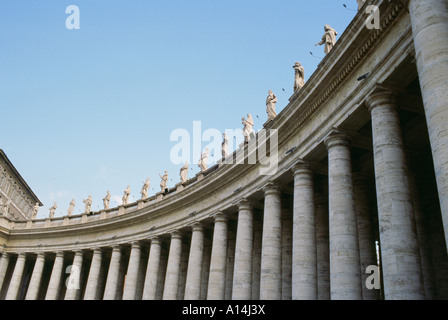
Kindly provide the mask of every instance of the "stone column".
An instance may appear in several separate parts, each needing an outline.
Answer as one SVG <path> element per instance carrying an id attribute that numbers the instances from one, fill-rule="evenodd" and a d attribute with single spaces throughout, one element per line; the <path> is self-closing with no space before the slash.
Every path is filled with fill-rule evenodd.
<path id="1" fill-rule="evenodd" d="M 9 253 L 3 253 L 0 259 L 0 290 L 1 290 L 7 270 L 9 263 L 10 256 Z"/>
<path id="2" fill-rule="evenodd" d="M 5 300 L 16 300 L 18 295 L 25 265 L 26 259 L 26 254 L 24 253 L 19 253 L 18 256 L 17 260 L 8 290 Z"/>
<path id="3" fill-rule="evenodd" d="M 403 143 L 396 101 L 393 92 L 381 91 L 368 97 L 367 102 L 371 114 L 377 196 L 379 225 L 380 233 L 384 288 L 385 298 L 389 300 L 424 299 L 420 261 L 419 250 L 413 214 L 413 207 L 408 170 Z"/>
<path id="4" fill-rule="evenodd" d="M 190 250 L 189 256 L 184 299 L 187 300 L 199 300 L 201 291 L 201 281 L 202 267 L 204 251 L 204 226 L 200 223 L 195 223 L 192 227 L 193 229 Z"/>
<path id="5" fill-rule="evenodd" d="M 282 227 L 281 214 L 281 198 L 279 188 L 273 183 L 268 183 L 263 189 L 265 196 L 263 229 L 261 266 L 260 285 L 260 300 L 281 300 L 282 293 L 281 292 L 282 277 L 281 262 Z"/>
<path id="6" fill-rule="evenodd" d="M 76 251 L 73 263 L 67 285 L 67 290 L 65 296 L 65 300 L 76 300 L 79 293 L 81 289 L 81 276 L 83 260 L 83 251 L 80 250 Z"/>
<path id="7" fill-rule="evenodd" d="M 141 246 L 139 242 L 133 242 L 132 244 L 130 256 L 129 263 L 127 271 L 126 280 L 123 295 L 123 300 L 135 300 L 136 298 L 137 282 L 139 270 L 141 254 Z"/>
<path id="8" fill-rule="evenodd" d="M 119 245 L 113 247 L 111 259 L 107 277 L 105 290 L 103 300 L 118 300 L 117 295 L 118 282 L 120 269 L 121 257 L 121 249 Z"/>
<path id="9" fill-rule="evenodd" d="M 64 262 L 64 253 L 62 252 L 57 252 L 51 275 L 49 284 L 46 295 L 45 300 L 57 300 L 58 298 L 62 275 Z"/>
<path id="10" fill-rule="evenodd" d="M 207 299 L 210 300 L 225 300 L 226 268 L 226 261 L 228 234 L 228 219 L 226 215 L 220 212 L 214 215 L 215 221 L 213 239 L 211 261 L 209 279 L 209 283 Z"/>
<path id="11" fill-rule="evenodd" d="M 330 258 L 330 276 L 331 300 L 361 300 L 362 296 L 357 226 L 355 205 L 353 185 L 351 157 L 348 138 L 345 134 L 334 131 L 324 140 L 328 150 L 329 182 L 329 224 Z"/>
<path id="12" fill-rule="evenodd" d="M 315 225 L 314 188 L 313 175 L 308 163 L 301 161 L 292 168 L 294 176 L 294 192 L 293 227 L 293 251 L 292 274 L 292 300 L 317 300 L 317 267 Z"/>
<path id="13" fill-rule="evenodd" d="M 97 248 L 93 251 L 93 255 L 87 282 L 86 289 L 84 297 L 84 300 L 96 300 L 97 296 L 98 287 L 101 270 L 102 252 L 100 248 Z"/>
<path id="14" fill-rule="evenodd" d="M 143 300 L 156 300 L 157 294 L 157 287 L 161 256 L 161 241 L 160 237 L 151 238 L 151 243 L 148 262 L 143 295 Z"/>
<path id="15" fill-rule="evenodd" d="M 366 285 L 366 280 L 371 275 L 366 273 L 367 267 L 373 265 L 377 266 L 376 250 L 371 218 L 371 206 L 369 196 L 369 190 L 366 177 L 358 173 L 354 173 L 354 190 L 357 219 L 358 236 L 358 240 L 360 255 L 360 260 L 361 270 L 360 268 L 362 283 L 362 292 L 363 300 L 379 300 L 379 290 L 373 289 L 368 289 Z"/>
<path id="16" fill-rule="evenodd" d="M 238 220 L 236 242 L 234 271 L 232 297 L 233 300 L 251 300 L 252 296 L 252 274 L 253 240 L 253 213 L 250 201 L 245 199 L 238 203 L 239 212 L 238 215 Z"/>
<path id="17" fill-rule="evenodd" d="M 45 262 L 45 253 L 38 253 L 37 256 L 32 275 L 28 289 L 25 299 L 26 300 L 37 300 L 41 282 L 42 278 L 42 274 Z"/>
<path id="18" fill-rule="evenodd" d="M 292 210 L 288 208 L 284 208 L 282 211 L 282 301 L 292 300 L 292 268 L 293 264 L 292 262 L 293 240 L 293 214 Z"/>
<path id="19" fill-rule="evenodd" d="M 447 77 L 448 71 L 448 8 L 446 0 L 409 0 L 409 7 L 417 61 L 417 67 L 424 105 L 432 151 L 444 227 L 446 243 L 448 248 L 448 195 L 448 110 L 447 106 L 448 96 L 448 81 Z"/>
<path id="20" fill-rule="evenodd" d="M 329 224 L 328 201 L 328 197 L 320 193 L 317 194 L 315 194 L 315 210 L 316 214 L 315 218 L 316 224 L 316 240 L 317 262 L 317 280 L 318 300 L 331 300 L 330 291 L 330 274 L 329 251 Z"/>
<path id="21" fill-rule="evenodd" d="M 171 235 L 171 240 L 169 252 L 168 262 L 165 281 L 163 296 L 163 300 L 178 300 L 178 290 L 180 270 L 180 266 L 182 250 L 182 234 L 178 231 L 174 231 Z"/>

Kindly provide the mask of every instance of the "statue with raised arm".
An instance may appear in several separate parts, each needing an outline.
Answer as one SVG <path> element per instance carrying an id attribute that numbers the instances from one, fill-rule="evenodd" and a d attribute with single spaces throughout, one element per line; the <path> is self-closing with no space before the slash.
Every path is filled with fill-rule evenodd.
<path id="1" fill-rule="evenodd" d="M 325 33 L 322 38 L 322 41 L 316 44 L 316 46 L 319 45 L 325 45 L 324 51 L 326 55 L 327 54 L 332 50 L 336 42 L 336 35 L 338 34 L 331 26 L 327 25 L 324 26 Z"/>
<path id="2" fill-rule="evenodd" d="M 92 202 L 92 197 L 90 194 L 87 200 L 86 198 L 83 202 L 85 205 L 85 209 L 84 213 L 87 214 L 89 214 L 91 211 L 91 207 L 93 200 Z"/>
<path id="3" fill-rule="evenodd" d="M 130 192 L 131 194 L 131 189 L 129 185 L 128 185 L 126 189 L 124 190 L 124 194 L 122 198 L 122 203 L 123 205 L 127 205 L 129 200 Z"/>
<path id="4" fill-rule="evenodd" d="M 189 164 L 187 161 L 184 166 L 180 169 L 180 174 L 181 182 L 182 184 L 186 183 L 188 179 Z"/>
<path id="5" fill-rule="evenodd" d="M 246 120 L 243 116 L 242 121 L 242 123 L 244 127 L 243 129 L 243 133 L 245 140 L 245 142 L 247 142 L 251 140 L 251 136 L 253 133 L 253 128 L 254 122 L 252 117 L 251 114 L 248 114 Z"/>
<path id="6" fill-rule="evenodd" d="M 227 136 L 226 133 L 223 133 L 223 139 L 221 151 L 222 151 L 222 156 L 224 159 L 227 158 L 228 154 L 228 149 L 229 141 Z"/>
<path id="7" fill-rule="evenodd" d="M 168 177 L 168 173 L 166 170 L 163 176 L 159 174 L 160 178 L 162 179 L 160 185 L 161 189 L 162 193 L 163 191 L 164 193 L 167 188 Z"/>
<path id="8" fill-rule="evenodd" d="M 103 205 L 105 210 L 108 210 L 109 209 L 111 196 L 110 191 L 107 191 L 107 193 L 105 197 L 104 199 L 103 197 Z"/>
<path id="9" fill-rule="evenodd" d="M 39 203 L 37 203 L 33 206 L 33 210 L 32 217 L 31 217 L 33 220 L 37 218 L 36 217 L 40 208 Z"/>
<path id="10" fill-rule="evenodd" d="M 57 203 L 55 202 L 53 206 L 49 209 L 50 213 L 49 217 L 51 218 L 55 218 L 54 217 L 57 207 Z"/>
<path id="11" fill-rule="evenodd" d="M 266 100 L 266 111 L 268 115 L 268 121 L 275 119 L 277 117 L 276 108 L 277 99 L 276 95 L 271 91 L 273 90 L 269 90 L 269 92 L 268 96 Z"/>
<path id="12" fill-rule="evenodd" d="M 68 209 L 67 214 L 68 217 L 72 216 L 72 214 L 73 214 L 76 203 L 75 204 L 75 199 L 72 199 L 72 200 Z"/>
<path id="13" fill-rule="evenodd" d="M 148 177 L 146 181 L 143 185 L 140 193 L 142 195 L 141 198 L 142 199 L 146 199 L 148 198 L 148 194 L 150 186 L 150 178 Z"/>
<path id="14" fill-rule="evenodd" d="M 305 84 L 305 72 L 303 66 L 299 63 L 301 62 L 296 62 L 294 66 L 292 67 L 295 69 L 295 73 L 294 92 L 295 92 L 301 89 Z"/>
<path id="15" fill-rule="evenodd" d="M 207 148 L 206 147 L 204 153 L 201 153 L 201 157 L 200 157 L 198 165 L 201 169 L 201 172 L 203 172 L 207 170 L 208 169 L 208 165 L 209 149 Z"/>

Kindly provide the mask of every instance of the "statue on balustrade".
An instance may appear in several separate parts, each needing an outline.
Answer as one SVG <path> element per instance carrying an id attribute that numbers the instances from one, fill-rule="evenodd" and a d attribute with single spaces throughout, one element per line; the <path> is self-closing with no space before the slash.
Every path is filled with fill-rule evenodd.
<path id="1" fill-rule="evenodd" d="M 109 209 L 111 196 L 110 191 L 107 191 L 107 195 L 103 199 L 103 205 L 105 210 L 108 210 Z"/>
<path id="2" fill-rule="evenodd" d="M 84 213 L 86 214 L 90 214 L 91 210 L 91 206 L 93 201 L 92 202 L 92 197 L 90 194 L 87 200 L 86 198 L 83 202 L 85 205 L 85 209 Z"/>
<path id="3" fill-rule="evenodd" d="M 168 173 L 166 170 L 163 176 L 159 174 L 160 178 L 162 179 L 160 185 L 161 189 L 162 193 L 163 191 L 164 193 L 167 188 L 168 177 Z"/>
<path id="4" fill-rule="evenodd" d="M 72 199 L 72 200 L 68 209 L 67 216 L 69 217 L 73 215 L 71 214 L 73 214 L 76 203 L 75 204 L 75 199 Z"/>
<path id="5" fill-rule="evenodd" d="M 49 209 L 50 213 L 49 217 L 52 218 L 54 218 L 57 207 L 57 203 L 55 202 L 53 206 Z"/>
<path id="6" fill-rule="evenodd" d="M 324 26 L 325 33 L 322 38 L 322 41 L 316 44 L 316 46 L 319 45 L 325 45 L 324 51 L 326 55 L 327 54 L 332 50 L 335 45 L 336 41 L 336 35 L 338 34 L 331 26 L 327 25 Z"/>
<path id="7" fill-rule="evenodd" d="M 182 184 L 186 183 L 188 179 L 189 164 L 187 161 L 184 166 L 180 169 L 180 174 L 181 182 Z"/>
<path id="8" fill-rule="evenodd" d="M 242 123 L 244 127 L 243 129 L 243 133 L 245 140 L 245 142 L 247 142 L 251 140 L 252 135 L 254 135 L 253 127 L 254 123 L 254 121 L 250 113 L 249 115 L 248 113 L 247 118 L 246 120 L 245 117 L 242 117 Z"/>
<path id="9" fill-rule="evenodd" d="M 127 205 L 129 201 L 129 197 L 131 192 L 131 189 L 129 185 L 128 185 L 126 189 L 124 190 L 124 194 L 122 198 L 122 203 L 123 205 Z"/>
<path id="10" fill-rule="evenodd" d="M 269 92 L 268 96 L 266 100 L 266 111 L 268 115 L 268 121 L 270 121 L 276 118 L 277 117 L 276 108 L 277 99 L 276 95 L 271 91 L 273 90 L 269 90 Z"/>
<path id="11" fill-rule="evenodd" d="M 205 172 L 208 168 L 208 164 L 209 150 L 208 148 L 205 148 L 205 152 L 201 153 L 201 157 L 200 157 L 198 165 L 201 169 L 201 172 Z"/>
<path id="12" fill-rule="evenodd" d="M 40 208 L 39 203 L 37 203 L 33 206 L 33 210 L 31 218 L 33 220 L 35 220 L 37 216 L 38 212 Z"/>
<path id="13" fill-rule="evenodd" d="M 146 199 L 150 196 L 148 196 L 150 185 L 150 178 L 148 177 L 146 181 L 147 182 L 144 182 L 142 189 L 140 193 L 142 195 L 141 198 L 142 199 Z"/>
<path id="14" fill-rule="evenodd" d="M 229 154 L 228 155 L 228 150 L 229 140 L 226 134 L 227 133 L 223 133 L 223 139 L 221 151 L 222 151 L 222 156 L 225 160 Z"/>
<path id="15" fill-rule="evenodd" d="M 304 67 L 299 63 L 301 62 L 296 62 L 294 66 L 292 67 L 295 69 L 295 73 L 294 92 L 295 92 L 299 90 L 304 86 L 305 82 L 305 74 Z"/>

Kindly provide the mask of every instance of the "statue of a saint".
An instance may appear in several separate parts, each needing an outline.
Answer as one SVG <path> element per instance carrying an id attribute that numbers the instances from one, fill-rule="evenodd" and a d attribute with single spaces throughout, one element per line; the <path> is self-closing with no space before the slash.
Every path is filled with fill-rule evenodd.
<path id="1" fill-rule="evenodd" d="M 316 46 L 319 45 L 325 45 L 325 49 L 324 50 L 325 54 L 328 54 L 333 48 L 336 42 L 336 35 L 338 34 L 333 28 L 328 25 L 325 25 L 324 27 L 325 33 L 322 38 L 322 41 L 316 44 Z"/>
<path id="2" fill-rule="evenodd" d="M 205 152 L 200 154 L 202 155 L 201 156 L 199 160 L 198 166 L 201 168 L 201 172 L 203 172 L 207 170 L 208 169 L 208 165 L 209 149 L 207 148 L 205 148 Z"/>
<path id="3" fill-rule="evenodd" d="M 252 117 L 251 114 L 248 114 L 246 120 L 243 116 L 242 120 L 242 124 L 244 125 L 243 131 L 243 134 L 245 138 L 245 142 L 246 142 L 250 141 L 251 137 L 251 136 L 253 133 L 253 128 L 254 122 Z"/>
<path id="4" fill-rule="evenodd" d="M 51 207 L 49 211 L 50 211 L 50 215 L 49 216 L 50 218 L 54 218 L 55 212 L 57 208 L 57 204 L 56 201 L 52 207 Z"/>
<path id="5" fill-rule="evenodd" d="M 180 174 L 181 182 L 182 184 L 186 183 L 188 179 L 189 164 L 187 161 L 184 166 L 180 169 Z"/>
<path id="6" fill-rule="evenodd" d="M 303 66 L 299 63 L 301 62 L 296 62 L 294 66 L 292 67 L 295 69 L 295 73 L 294 92 L 295 92 L 301 89 L 305 84 L 305 72 Z"/>
<path id="7" fill-rule="evenodd" d="M 83 202 L 85 205 L 85 209 L 84 213 L 87 214 L 89 214 L 91 211 L 92 200 L 92 196 L 90 194 L 87 200 L 86 198 Z"/>
<path id="8" fill-rule="evenodd" d="M 226 133 L 223 133 L 223 137 L 222 148 L 221 147 L 222 152 L 222 156 L 225 160 L 229 154 L 228 153 L 228 149 L 229 141 L 227 136 Z"/>
<path id="9" fill-rule="evenodd" d="M 31 217 L 33 220 L 37 218 L 36 217 L 40 208 L 39 203 L 37 203 L 33 206 L 33 210 L 32 217 Z"/>
<path id="10" fill-rule="evenodd" d="M 2 199 L 0 197 L 0 215 L 3 215 L 4 213 L 4 204 Z"/>
<path id="11" fill-rule="evenodd" d="M 269 90 L 269 94 L 266 100 L 266 111 L 268 115 L 268 121 L 275 119 L 275 118 L 277 115 L 275 108 L 276 109 L 277 98 L 275 94 L 271 91 L 273 90 Z"/>
<path id="12" fill-rule="evenodd" d="M 142 195 L 141 199 L 146 199 L 148 198 L 148 194 L 150 186 L 150 178 L 148 177 L 146 181 L 143 185 L 140 193 Z"/>
<path id="13" fill-rule="evenodd" d="M 128 185 L 126 189 L 125 191 L 124 189 L 124 194 L 122 198 L 122 203 L 123 205 L 127 205 L 129 200 L 130 192 L 131 194 L 131 189 L 129 185 Z"/>
<path id="14" fill-rule="evenodd" d="M 167 188 L 168 177 L 168 173 L 166 170 L 163 176 L 159 174 L 160 178 L 162 179 L 160 185 L 161 189 L 162 193 L 163 191 L 164 193 Z"/>
<path id="15" fill-rule="evenodd" d="M 67 214 L 68 217 L 72 216 L 72 214 L 73 214 L 76 203 L 75 204 L 75 199 L 72 199 L 71 203 L 70 201 L 70 205 L 68 209 Z"/>
<path id="16" fill-rule="evenodd" d="M 111 196 L 110 191 L 107 191 L 107 195 L 103 199 L 103 205 L 105 210 L 108 210 L 109 208 Z"/>

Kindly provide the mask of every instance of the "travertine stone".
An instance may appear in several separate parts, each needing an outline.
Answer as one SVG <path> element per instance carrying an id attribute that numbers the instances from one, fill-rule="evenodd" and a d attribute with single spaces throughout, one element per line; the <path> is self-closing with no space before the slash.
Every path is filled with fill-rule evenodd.
<path id="1" fill-rule="evenodd" d="M 16 300 L 18 297 L 19 290 L 20 288 L 20 284 L 22 280 L 26 259 L 26 254 L 24 253 L 19 253 L 11 280 L 5 300 Z"/>
<path id="2" fill-rule="evenodd" d="M 389 91 L 380 91 L 369 96 L 367 102 L 371 115 L 377 197 L 383 273 L 384 291 L 386 299 L 423 299 L 424 295 L 421 282 L 422 280 L 419 250 L 413 212 L 413 204 L 409 185 L 408 168 L 403 143 L 395 95 Z"/>
<path id="3" fill-rule="evenodd" d="M 10 257 L 11 256 L 7 253 L 2 253 L 2 255 L 0 259 L 0 289 L 1 289 L 3 284 L 6 273 L 8 268 Z"/>
<path id="4" fill-rule="evenodd" d="M 359 252 L 356 215 L 352 176 L 352 168 L 349 141 L 346 135 L 333 130 L 325 140 L 328 151 L 329 183 L 329 225 L 330 247 L 330 273 L 331 295 L 331 300 L 362 300 Z"/>
<path id="5" fill-rule="evenodd" d="M 163 300 L 178 300 L 178 290 L 180 270 L 180 265 L 182 250 L 182 234 L 178 231 L 174 231 L 176 232 L 171 233 L 171 240 L 169 252 L 168 262 L 165 281 L 163 296 Z"/>
<path id="6" fill-rule="evenodd" d="M 253 210 L 250 201 L 245 199 L 238 203 L 239 212 L 238 215 L 238 220 L 235 255 L 235 264 L 233 281 L 232 300 L 251 300 L 252 290 L 252 265 L 253 243 Z"/>
<path id="7" fill-rule="evenodd" d="M 218 213 L 214 215 L 215 221 L 213 239 L 211 261 L 209 279 L 209 283 L 207 299 L 210 300 L 224 300 L 225 296 L 226 264 L 227 243 L 228 237 L 228 219 L 226 215 L 222 213 Z"/>
<path id="8" fill-rule="evenodd" d="M 83 251 L 80 250 L 76 251 L 70 275 L 68 282 L 67 290 L 65 296 L 65 300 L 77 300 L 79 296 L 81 288 L 81 275 L 83 260 Z"/>
<path id="9" fill-rule="evenodd" d="M 264 214 L 261 263 L 260 286 L 260 300 L 281 300 L 281 284 L 282 280 L 281 259 L 282 230 L 281 211 L 281 201 L 280 192 L 278 186 L 273 183 L 268 183 L 263 189 L 265 196 Z"/>
<path id="10" fill-rule="evenodd" d="M 132 244 L 131 251 L 128 268 L 126 277 L 126 281 L 123 294 L 123 300 L 135 300 L 136 296 L 137 284 L 141 255 L 141 246 L 139 242 L 133 242 Z"/>
<path id="11" fill-rule="evenodd" d="M 121 255 L 121 250 L 120 246 L 114 246 L 112 252 L 106 283 L 103 300 L 118 300 L 117 294 L 119 274 L 120 269 Z"/>
<path id="12" fill-rule="evenodd" d="M 201 292 L 201 281 L 202 267 L 204 252 L 204 226 L 200 223 L 194 223 L 193 228 L 192 236 L 188 264 L 188 268 L 186 280 L 185 293 L 184 300 L 199 300 Z"/>
<path id="13" fill-rule="evenodd" d="M 49 284 L 47 291 L 45 300 L 57 300 L 59 295 L 59 291 L 61 284 L 62 275 L 64 262 L 64 253 L 62 252 L 57 252 L 56 255 L 55 260 L 52 271 Z"/>
<path id="14" fill-rule="evenodd" d="M 95 300 L 97 296 L 98 287 L 100 276 L 101 271 L 102 255 L 102 251 L 100 248 L 96 248 L 93 252 L 93 255 L 87 282 L 86 289 L 84 297 L 84 300 Z"/>
<path id="15" fill-rule="evenodd" d="M 277 117 L 276 108 L 276 104 L 278 100 L 276 96 L 272 91 L 273 90 L 269 90 L 268 95 L 268 96 L 266 99 L 266 111 L 268 115 L 268 121 L 271 120 L 275 119 Z"/>
<path id="16" fill-rule="evenodd" d="M 205 234 L 204 245 L 204 253 L 202 270 L 201 281 L 201 296 L 200 300 L 206 300 L 207 298 L 208 286 L 210 270 L 211 258 L 212 242 L 212 238 L 208 235 L 207 231 Z"/>
<path id="17" fill-rule="evenodd" d="M 286 208 L 282 210 L 282 300 L 292 300 L 292 265 L 293 237 L 293 217 L 292 210 Z"/>
<path id="18" fill-rule="evenodd" d="M 409 0 L 409 7 L 417 61 L 417 66 L 429 134 L 433 157 L 441 209 L 444 227 L 446 243 L 448 248 L 448 147 L 448 110 L 447 106 L 448 94 L 448 11 L 448 6 L 446 0 Z"/>
<path id="19" fill-rule="evenodd" d="M 252 280 L 252 300 L 260 300 L 260 283 L 261 265 L 262 243 L 262 223 L 257 216 L 254 216 L 254 242 L 253 247 Z"/>
<path id="20" fill-rule="evenodd" d="M 35 300 L 37 299 L 40 286 L 42 279 L 42 274 L 45 262 L 45 253 L 38 253 L 37 256 L 35 264 L 33 270 L 29 286 L 28 285 L 28 290 L 26 295 L 25 300 Z"/>
<path id="21" fill-rule="evenodd" d="M 330 291 L 330 273 L 329 250 L 329 224 L 328 201 L 328 197 L 318 192 L 315 196 L 315 210 L 316 214 L 315 218 L 316 222 L 316 240 L 317 262 L 317 280 L 318 300 L 331 300 Z"/>
<path id="22" fill-rule="evenodd" d="M 156 300 L 157 294 L 157 287 L 159 272 L 161 256 L 161 240 L 159 237 L 151 238 L 151 243 L 148 263 L 143 294 L 143 300 Z"/>
<path id="23" fill-rule="evenodd" d="M 301 161 L 292 168 L 294 176 L 294 195 L 293 218 L 293 251 L 292 274 L 292 300 L 317 300 L 317 265 L 315 231 L 314 187 L 313 175 L 308 163 Z"/>
<path id="24" fill-rule="evenodd" d="M 319 45 L 325 45 L 324 50 L 325 54 L 328 54 L 333 48 L 336 42 L 336 37 L 338 33 L 330 26 L 325 24 L 324 28 L 325 32 L 322 38 L 322 41 L 316 44 L 316 46 Z"/>

